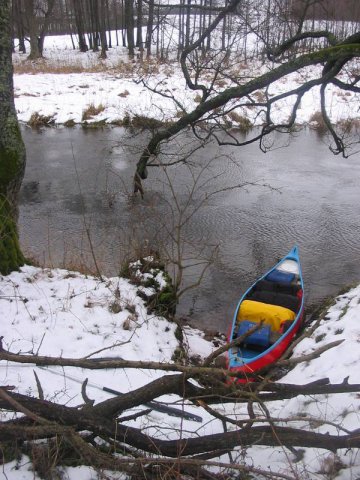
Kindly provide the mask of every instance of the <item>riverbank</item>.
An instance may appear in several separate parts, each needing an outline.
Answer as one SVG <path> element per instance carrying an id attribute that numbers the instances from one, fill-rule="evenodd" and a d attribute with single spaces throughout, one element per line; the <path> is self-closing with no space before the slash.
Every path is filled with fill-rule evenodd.
<path id="1" fill-rule="evenodd" d="M 101 60 L 98 53 L 91 52 L 81 53 L 73 49 L 70 37 L 60 36 L 45 37 L 44 59 L 28 62 L 26 54 L 14 53 L 13 58 L 15 72 L 14 81 L 15 102 L 19 121 L 33 125 L 115 124 L 120 125 L 135 121 L 151 120 L 164 123 L 176 121 L 181 115 L 180 104 L 182 110 L 188 112 L 195 108 L 199 101 L 199 94 L 187 88 L 180 67 L 176 62 L 162 63 L 153 58 L 144 62 L 129 60 L 125 47 L 114 47 L 108 51 L 108 59 Z M 351 121 L 354 128 L 359 126 L 360 118 L 358 111 L 351 106 L 357 94 L 347 91 L 341 91 L 332 84 L 328 84 L 326 93 L 329 107 L 328 113 L 333 122 L 346 125 Z M 324 128 L 320 117 L 320 104 L 319 87 L 315 87 L 303 96 L 298 111 L 296 123 L 319 129 Z M 290 75 L 274 84 L 267 93 L 270 97 L 298 87 L 311 76 L 321 73 L 322 66 L 315 66 Z M 236 110 L 236 115 L 228 114 L 224 118 L 228 125 L 241 130 L 262 124 L 261 116 L 255 108 L 243 107 Z M 240 64 L 239 71 L 243 78 L 251 78 L 269 71 L 275 65 L 261 63 L 253 59 L 247 64 Z M 272 114 L 274 122 L 286 121 L 291 113 L 292 101 L 286 100 L 278 103 Z M 214 85 L 220 90 L 231 84 L 225 78 Z"/>
<path id="2" fill-rule="evenodd" d="M 0 277 L 0 313 L 2 320 L 2 347 L 15 353 L 79 359 L 105 357 L 136 361 L 150 361 L 166 363 L 174 361 L 179 344 L 176 325 L 148 311 L 137 292 L 139 288 L 151 295 L 151 289 L 132 285 L 125 279 L 116 277 L 102 279 L 64 270 L 23 267 L 20 272 L 14 272 L 6 277 Z M 337 345 L 317 358 L 295 366 L 279 381 L 285 383 L 304 384 L 328 377 L 332 383 L 360 383 L 360 373 L 358 366 L 360 359 L 358 319 L 360 315 L 360 285 L 337 297 L 330 308 L 318 320 L 318 326 L 311 336 L 302 340 L 295 348 L 293 357 L 308 355 L 330 343 L 337 341 Z M 42 386 L 45 398 L 69 406 L 82 404 L 81 385 L 86 375 L 88 379 L 87 394 L 97 403 L 111 397 L 102 386 L 128 391 L 161 377 L 161 371 L 143 369 L 89 370 L 67 367 L 44 368 L 7 362 L 1 364 L 1 380 L 3 385 L 14 385 L 16 392 L 38 396 L 38 380 Z M 255 446 L 246 449 L 246 457 L 237 458 L 241 451 L 234 452 L 238 462 L 299 478 L 350 480 L 360 475 L 360 460 L 356 449 L 340 450 L 335 454 L 319 449 L 305 448 L 302 456 L 297 459 L 283 447 L 272 448 Z M 283 425 L 306 429 L 312 431 L 340 435 L 359 424 L 360 398 L 355 392 L 331 395 L 318 395 L 271 403 L 272 418 L 283 419 Z M 165 415 L 154 411 L 137 419 L 129 419 L 128 425 L 143 428 L 152 424 L 161 424 L 172 438 L 176 438 L 176 432 L 180 430 L 189 437 L 223 432 L 222 422 L 200 406 L 185 404 L 174 395 L 160 398 L 164 402 L 202 418 L 202 423 Z M 205 339 L 201 331 L 187 327 L 183 331 L 182 344 L 186 346 L 187 354 L 202 361 L 219 345 Z M 31 464 L 25 455 L 2 466 L 4 475 L 13 480 L 39 480 L 39 476 L 31 470 Z M 96 473 L 91 467 L 64 467 L 62 471 L 66 478 L 89 480 Z M 219 412 L 239 421 L 246 416 L 246 406 L 229 404 L 216 406 Z M 158 284 L 162 283 L 161 275 L 155 273 Z M 260 418 L 265 414 L 260 410 L 256 413 Z"/>

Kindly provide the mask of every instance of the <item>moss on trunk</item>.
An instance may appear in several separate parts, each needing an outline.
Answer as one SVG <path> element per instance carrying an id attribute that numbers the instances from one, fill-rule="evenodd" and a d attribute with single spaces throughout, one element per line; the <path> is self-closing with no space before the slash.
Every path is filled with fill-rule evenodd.
<path id="1" fill-rule="evenodd" d="M 25 260 L 20 248 L 18 237 L 16 222 L 15 222 L 11 206 L 5 197 L 0 197 L 0 274 L 7 275 L 12 271 L 17 270 L 20 266 L 24 264 Z"/>
<path id="2" fill-rule="evenodd" d="M 11 9 L 11 0 L 0 1 L 0 131 L 0 274 L 7 274 L 24 264 L 24 258 L 20 248 L 16 223 L 18 215 L 18 194 L 24 173 L 26 158 L 25 149 L 17 119 L 13 94 L 12 43 L 12 33 L 10 17 Z"/>

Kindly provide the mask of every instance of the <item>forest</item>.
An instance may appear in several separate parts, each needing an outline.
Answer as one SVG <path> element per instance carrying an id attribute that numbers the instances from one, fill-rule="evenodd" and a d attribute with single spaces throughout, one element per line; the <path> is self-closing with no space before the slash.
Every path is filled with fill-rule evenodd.
<path id="1" fill-rule="evenodd" d="M 72 45 L 84 52 L 88 49 L 101 52 L 101 57 L 106 57 L 106 50 L 112 47 L 112 39 L 108 32 L 116 31 L 116 44 L 128 47 L 129 55 L 133 57 L 136 49 L 149 55 L 156 52 L 157 56 L 163 57 L 168 55 L 164 45 L 166 32 L 164 26 L 167 22 L 167 17 L 176 14 L 178 23 L 177 46 L 179 53 L 194 40 L 194 35 L 201 35 L 222 7 L 221 2 L 211 0 L 171 2 L 156 2 L 152 0 L 78 0 L 13 0 L 12 5 L 14 35 L 19 41 L 18 50 L 25 53 L 28 48 L 24 39 L 30 40 L 30 57 L 36 58 L 42 55 L 44 36 L 48 35 L 70 33 L 77 37 Z M 239 3 L 237 10 L 244 18 L 254 15 L 258 16 L 258 28 L 270 31 L 269 25 L 273 23 L 273 19 L 281 14 L 281 18 L 293 21 L 303 18 L 309 21 L 326 21 L 333 24 L 335 19 L 339 28 L 344 28 L 344 22 L 360 20 L 360 6 L 356 0 L 326 0 L 311 2 L 300 0 L 281 0 L 261 2 L 253 2 L 244 0 Z M 286 27 L 283 22 L 272 41 L 282 42 L 286 35 Z M 222 49 L 226 49 L 226 30 L 231 29 L 231 17 L 229 21 L 222 24 Z M 211 49 L 211 41 L 209 37 L 202 47 L 206 52 Z"/>

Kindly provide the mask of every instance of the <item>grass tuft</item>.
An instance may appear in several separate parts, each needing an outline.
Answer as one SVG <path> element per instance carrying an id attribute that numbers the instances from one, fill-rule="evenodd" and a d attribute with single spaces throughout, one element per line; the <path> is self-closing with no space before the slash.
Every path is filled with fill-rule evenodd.
<path id="1" fill-rule="evenodd" d="M 33 128 L 37 128 L 43 126 L 51 126 L 55 124 L 55 120 L 54 115 L 50 115 L 48 116 L 42 115 L 37 112 L 34 112 L 31 116 L 28 122 L 28 125 Z"/>
<path id="2" fill-rule="evenodd" d="M 314 130 L 321 136 L 325 135 L 327 131 L 327 127 L 324 120 L 322 113 L 318 111 L 311 115 L 309 122 L 312 129 Z"/>
<path id="3" fill-rule="evenodd" d="M 90 104 L 83 112 L 82 117 L 82 121 L 86 121 L 91 119 L 99 114 L 105 110 L 105 107 L 101 104 L 100 104 L 97 106 L 93 105 L 95 104 Z"/>

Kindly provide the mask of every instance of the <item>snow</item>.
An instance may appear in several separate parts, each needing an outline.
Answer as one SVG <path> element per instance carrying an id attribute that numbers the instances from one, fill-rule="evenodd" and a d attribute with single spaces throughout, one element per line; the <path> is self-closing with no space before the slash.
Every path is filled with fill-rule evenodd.
<path id="1" fill-rule="evenodd" d="M 61 269 L 45 269 L 26 265 L 19 271 L 0 278 L 0 316 L 2 320 L 3 348 L 18 353 L 58 356 L 70 358 L 102 357 L 169 362 L 179 344 L 175 336 L 176 325 L 160 317 L 148 313 L 143 301 L 137 294 L 138 287 L 119 277 L 100 279 Z M 360 316 L 360 285 L 339 296 L 321 320 L 313 334 L 299 343 L 294 350 L 295 357 L 310 353 L 326 344 L 339 340 L 344 341 L 310 362 L 301 363 L 287 373 L 280 382 L 302 384 L 327 377 L 334 383 L 342 382 L 347 376 L 350 383 L 360 383 L 360 372 L 358 366 L 360 359 L 360 328 L 358 320 Z M 41 367 L 2 361 L 0 365 L 1 385 L 14 385 L 17 392 L 38 396 L 34 371 L 36 372 L 47 399 L 71 406 L 82 405 L 81 384 L 88 377 L 87 395 L 98 403 L 111 395 L 101 389 L 105 386 L 125 392 L 143 385 L 162 375 L 160 371 L 132 369 L 89 371 L 71 367 Z M 299 427 L 310 427 L 321 433 L 342 434 L 342 429 L 354 430 L 360 421 L 360 400 L 358 394 L 349 393 L 326 396 L 307 397 L 301 396 L 290 400 L 271 403 L 271 416 L 284 420 L 284 424 Z M 326 465 L 330 465 L 338 458 L 329 452 L 306 449 L 303 459 L 295 463 L 293 455 L 283 448 L 252 447 L 243 452 L 235 452 L 238 462 L 244 461 L 259 468 L 267 468 L 289 474 L 296 472 L 300 478 L 323 478 L 318 472 Z M 203 424 L 167 416 L 154 411 L 141 421 L 131 422 L 159 436 L 158 424 L 162 424 L 167 438 L 176 438 L 182 422 L 183 436 L 221 432 L 223 426 L 200 407 L 185 404 L 184 409 L 203 417 Z M 189 355 L 204 359 L 216 348 L 213 342 L 205 340 L 203 332 L 186 326 L 184 330 L 185 342 Z M 338 451 L 337 456 L 347 468 L 341 469 L 336 479 L 347 480 L 360 475 L 360 459 L 357 450 Z M 23 456 L 19 462 L 11 462 L 3 466 L 3 473 L 13 480 L 39 478 L 30 470 L 30 462 Z M 231 404 L 214 407 L 220 412 L 237 419 L 246 419 L 247 409 L 242 405 Z M 93 470 L 85 468 L 64 468 L 67 479 L 92 478 Z M 181 401 L 174 396 L 167 396 L 160 399 L 181 409 Z M 257 406 L 259 418 L 263 418 L 264 412 Z M 1 412 L 2 420 L 8 418 L 6 412 Z"/>
<path id="2" fill-rule="evenodd" d="M 98 107 L 102 111 L 85 122 L 119 123 L 126 117 L 143 116 L 162 121 L 173 121 L 178 119 L 180 104 L 187 113 L 197 106 L 198 92 L 187 89 L 179 66 L 175 62 L 169 65 L 158 63 L 152 60 L 143 67 L 135 62 L 129 61 L 124 47 L 109 48 L 107 60 L 99 60 L 99 54 L 90 51 L 83 53 L 73 50 L 69 37 L 52 36 L 45 39 L 44 54 L 45 60 L 29 62 L 26 54 L 13 53 L 13 60 L 15 68 L 14 83 L 15 103 L 19 121 L 27 123 L 34 113 L 44 116 L 50 116 L 54 124 L 63 124 L 69 121 L 83 123 L 83 113 L 91 106 Z M 335 123 L 353 119 L 359 119 L 359 111 L 353 107 L 359 94 L 340 90 L 330 83 L 326 89 L 330 117 Z M 322 66 L 313 66 L 290 75 L 274 83 L 266 93 L 271 97 L 296 88 L 303 82 L 321 74 Z M 315 87 L 303 96 L 298 110 L 297 123 L 315 125 L 314 116 L 320 109 L 319 87 Z M 274 103 L 272 118 L 274 122 L 287 121 L 291 113 L 291 108 L 297 97 L 293 96 Z M 268 72 L 275 65 L 263 65 L 253 59 L 247 64 L 241 64 L 241 78 L 251 78 L 256 74 Z M 263 115 L 258 115 L 258 109 L 243 107 L 235 111 L 256 125 L 263 123 Z M 160 91 L 161 95 L 154 92 L 146 87 L 144 83 Z M 221 79 L 220 85 L 231 85 L 227 79 Z M 176 98 L 176 102 L 168 97 L 172 95 Z M 58 73 L 37 73 L 49 71 Z M 266 91 L 257 93 L 264 96 Z"/>
<path id="3" fill-rule="evenodd" d="M 116 277 L 103 279 L 59 269 L 47 269 L 27 266 L 0 279 L 0 313 L 4 348 L 13 352 L 78 358 L 103 357 L 171 362 L 179 343 L 175 336 L 176 325 L 149 312 L 137 292 L 138 288 L 125 279 Z M 171 100 L 154 94 L 135 80 L 134 69 L 125 70 L 126 59 L 125 50 L 118 47 L 110 50 L 108 60 L 101 62 L 95 53 L 81 54 L 72 50 L 69 40 L 63 48 L 58 37 L 48 37 L 45 44 L 46 63 L 64 70 L 76 65 L 86 73 L 18 73 L 14 77 L 16 107 L 20 121 L 28 122 L 33 112 L 52 117 L 57 125 L 72 119 L 76 123 L 81 123 L 83 112 L 91 105 L 102 105 L 103 109 L 93 120 L 110 123 L 122 120 L 125 115 L 145 115 L 162 120 L 176 119 L 177 107 Z M 297 365 L 282 378 L 280 382 L 302 384 L 327 377 L 334 383 L 341 382 L 348 376 L 350 383 L 360 383 L 360 323 L 360 285 L 338 297 L 310 337 L 303 340 L 295 347 L 294 357 L 307 354 L 326 344 L 338 340 L 344 341 L 314 360 Z M 124 392 L 146 384 L 162 375 L 160 371 L 134 369 L 89 371 L 73 368 L 44 368 L 2 361 L 0 365 L 1 385 L 14 385 L 18 392 L 38 396 L 34 372 L 36 372 L 47 399 L 71 406 L 82 404 L 81 383 L 88 377 L 87 395 L 98 403 L 111 395 L 102 390 L 103 385 Z M 330 452 L 305 449 L 303 460 L 295 462 L 293 454 L 282 447 L 272 448 L 255 446 L 234 452 L 235 460 L 260 468 L 268 468 L 301 479 L 321 479 L 354 480 L 360 476 L 360 459 L 358 450 L 339 451 L 336 456 Z M 329 396 L 301 397 L 271 404 L 271 415 L 284 420 L 284 424 L 338 434 L 343 433 L 334 424 L 350 430 L 359 427 L 360 399 L 359 394 L 338 394 Z M 175 439 L 180 428 L 183 436 L 223 432 L 223 426 L 199 406 L 185 405 L 185 409 L 203 417 L 202 424 L 167 416 L 153 411 L 144 419 L 131 423 L 159 436 L 158 424 L 163 425 L 163 435 Z M 195 95 L 187 90 L 177 67 L 159 65 L 155 83 L 160 82 L 164 91 L 174 93 L 187 110 L 196 106 Z M 340 94 L 333 86 L 329 86 L 328 93 L 334 118 L 339 121 L 359 117 L 353 106 L 354 93 Z M 185 343 L 190 357 L 205 358 L 217 347 L 206 339 L 203 332 L 185 326 Z M 19 461 L 4 464 L 0 477 L 15 480 L 39 479 L 24 455 Z M 316 92 L 304 95 L 299 113 L 299 121 L 306 124 L 320 108 Z M 63 477 L 70 480 L 87 480 L 97 476 L 90 467 L 64 468 Z M 298 85 L 309 72 L 300 72 L 278 83 L 269 94 L 276 94 Z M 237 419 L 248 418 L 245 405 L 216 405 L 218 411 Z M 282 102 L 276 111 L 277 119 L 288 118 L 289 102 Z M 19 69 L 26 60 L 24 55 L 14 54 L 15 69 Z M 181 407 L 181 401 L 172 395 L 160 399 Z M 335 474 L 330 471 L 339 459 L 345 467 Z M 164 286 L 164 277 L 153 271 L 159 285 Z M 251 65 L 245 73 L 250 75 L 256 66 Z M 111 478 L 123 478 L 120 474 L 111 473 Z M 6 412 L 1 412 L 2 419 L 8 418 Z M 314 418 L 322 420 L 322 424 L 314 423 Z M 42 65 L 34 64 L 34 72 Z M 249 109 L 246 113 L 251 119 L 252 113 Z M 264 413 L 258 408 L 259 416 Z"/>

